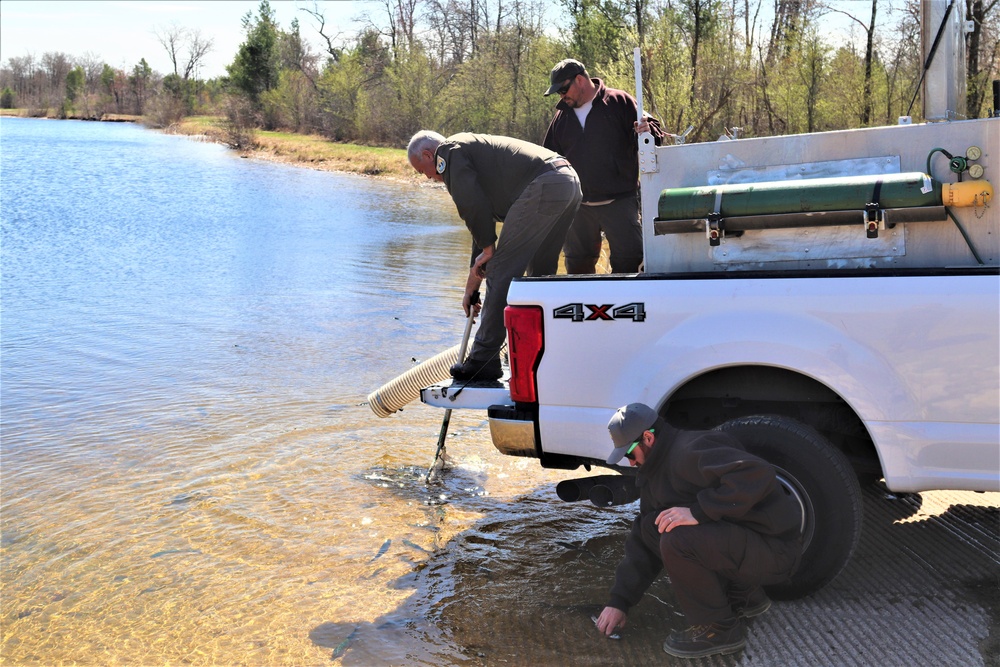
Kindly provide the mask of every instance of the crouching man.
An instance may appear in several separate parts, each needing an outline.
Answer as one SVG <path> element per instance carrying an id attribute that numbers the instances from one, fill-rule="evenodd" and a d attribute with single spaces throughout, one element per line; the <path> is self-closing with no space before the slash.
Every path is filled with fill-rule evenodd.
<path id="1" fill-rule="evenodd" d="M 746 643 L 743 619 L 763 614 L 771 605 L 761 586 L 786 581 L 797 568 L 802 549 L 800 533 L 801 511 L 796 501 L 784 492 L 771 465 L 746 451 L 733 436 L 721 431 L 681 431 L 667 424 L 652 408 L 639 402 L 620 408 L 607 425 L 615 448 L 606 462 L 613 465 L 625 458 L 637 469 L 636 483 L 640 492 L 640 509 L 625 544 L 625 554 L 617 569 L 608 604 L 597 619 L 597 628 L 608 637 L 626 624 L 628 610 L 637 603 L 662 569 L 666 571 L 689 628 L 669 634 L 663 649 L 672 656 L 690 658 L 742 651 Z"/>

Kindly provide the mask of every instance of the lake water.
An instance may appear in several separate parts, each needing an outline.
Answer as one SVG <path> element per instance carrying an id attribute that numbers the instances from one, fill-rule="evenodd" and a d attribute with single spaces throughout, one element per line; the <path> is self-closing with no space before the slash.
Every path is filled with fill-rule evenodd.
<path id="1" fill-rule="evenodd" d="M 435 452 L 443 412 L 415 403 L 390 418 L 378 419 L 363 402 L 368 393 L 423 360 L 459 343 L 464 322 L 460 301 L 471 240 L 445 191 L 242 159 L 219 146 L 121 124 L 4 118 L 0 124 L 2 195 L 2 652 L 4 664 L 328 664 L 334 656 L 342 664 L 463 664 L 480 662 L 441 617 L 457 594 L 455 564 L 485 565 L 531 543 L 559 553 L 555 540 L 574 541 L 573 529 L 551 523 L 564 518 L 551 484 L 563 477 L 543 472 L 536 461 L 501 456 L 492 448 L 483 414 L 454 413 L 448 443 L 451 467 L 428 486 L 422 480 Z M 619 515 L 583 511 L 599 524 Z"/>

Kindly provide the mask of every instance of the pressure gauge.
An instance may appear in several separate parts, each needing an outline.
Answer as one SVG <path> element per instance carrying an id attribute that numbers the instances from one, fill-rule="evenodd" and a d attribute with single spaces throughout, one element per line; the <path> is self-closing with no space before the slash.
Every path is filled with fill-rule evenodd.
<path id="1" fill-rule="evenodd" d="M 977 146 L 970 146 L 966 153 L 966 157 L 970 160 L 977 160 L 981 158 L 982 154 L 982 150 Z"/>
<path id="2" fill-rule="evenodd" d="M 983 165 L 975 164 L 970 166 L 968 171 L 970 176 L 974 179 L 979 179 L 983 176 L 984 172 Z"/>

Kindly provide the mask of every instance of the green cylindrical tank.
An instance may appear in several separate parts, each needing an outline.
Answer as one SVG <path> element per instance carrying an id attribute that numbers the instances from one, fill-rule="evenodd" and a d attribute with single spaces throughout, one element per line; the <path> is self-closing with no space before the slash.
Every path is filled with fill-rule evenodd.
<path id="1" fill-rule="evenodd" d="M 701 219 L 717 211 L 724 217 L 820 211 L 861 210 L 869 203 L 877 203 L 880 208 L 899 208 L 941 205 L 942 184 L 921 173 L 908 173 L 782 181 L 669 189 L 663 191 L 658 200 L 658 220 Z"/>

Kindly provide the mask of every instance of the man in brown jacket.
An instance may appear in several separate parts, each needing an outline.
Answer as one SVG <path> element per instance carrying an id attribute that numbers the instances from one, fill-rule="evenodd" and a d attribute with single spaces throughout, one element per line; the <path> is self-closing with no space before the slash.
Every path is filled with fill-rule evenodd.
<path id="1" fill-rule="evenodd" d="M 801 511 L 796 501 L 781 488 L 772 465 L 746 451 L 732 435 L 721 431 L 681 431 L 671 426 L 649 406 L 634 402 L 617 410 L 608 427 L 615 447 L 607 463 L 615 465 L 624 457 L 637 469 L 636 482 L 640 492 L 640 508 L 625 545 L 625 555 L 617 568 L 609 602 L 597 619 L 598 630 L 609 636 L 625 625 L 629 608 L 636 604 L 661 570 L 666 570 L 676 597 L 690 627 L 670 634 L 662 647 L 670 655 L 687 658 L 739 652 L 746 644 L 743 619 L 764 613 L 771 605 L 761 586 L 783 582 L 795 571 L 801 556 Z"/>

